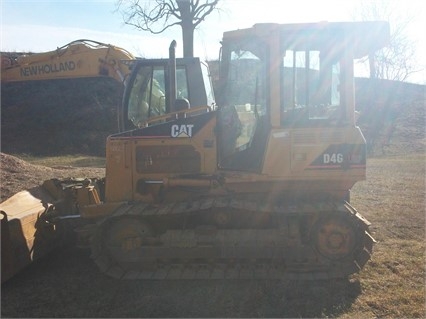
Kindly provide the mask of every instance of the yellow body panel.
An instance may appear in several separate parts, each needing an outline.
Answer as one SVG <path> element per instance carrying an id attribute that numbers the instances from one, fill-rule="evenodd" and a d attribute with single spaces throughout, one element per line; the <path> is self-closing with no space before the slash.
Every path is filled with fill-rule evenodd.
<path id="1" fill-rule="evenodd" d="M 184 131 L 185 124 L 168 126 L 168 122 L 156 125 L 166 127 L 165 133 L 161 136 L 123 136 L 119 134 L 108 138 L 107 145 L 106 187 L 106 201 L 110 202 L 131 200 L 154 201 L 160 184 L 169 178 L 187 174 L 213 174 L 217 169 L 217 152 L 215 136 L 216 118 L 212 117 L 202 128 L 192 135 L 193 124 L 189 125 L 190 130 Z M 142 181 L 147 181 L 149 185 L 149 191 L 140 190 Z M 143 132 L 144 128 L 139 130 Z"/>
<path id="2" fill-rule="evenodd" d="M 131 145 L 131 141 L 112 140 L 110 136 L 107 140 L 106 149 L 106 178 L 108 182 L 106 184 L 106 199 L 110 202 L 132 200 L 132 177 L 133 171 Z"/>
<path id="3" fill-rule="evenodd" d="M 335 175 L 331 170 L 324 171 L 314 170 L 307 170 L 310 164 L 331 145 L 350 144 L 357 144 L 364 148 L 365 142 L 363 135 L 357 127 L 346 127 L 342 128 L 322 128 L 296 129 L 274 129 L 271 133 L 268 142 L 265 158 L 265 162 L 262 173 L 270 176 L 279 177 L 284 177 L 288 179 L 307 179 L 311 180 L 320 179 L 343 179 L 342 171 L 338 171 Z M 348 177 L 352 176 L 358 180 L 365 179 L 365 165 L 356 165 L 348 168 L 343 174 Z"/>

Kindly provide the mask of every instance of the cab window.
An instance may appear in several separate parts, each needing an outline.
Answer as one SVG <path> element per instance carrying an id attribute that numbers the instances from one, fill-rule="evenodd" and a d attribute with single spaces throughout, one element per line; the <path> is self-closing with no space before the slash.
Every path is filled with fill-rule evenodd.
<path id="1" fill-rule="evenodd" d="M 132 89 L 129 96 L 128 117 L 135 127 L 139 127 L 143 126 L 146 120 L 151 117 L 160 115 L 165 113 L 166 100 L 165 91 L 165 72 L 163 67 L 144 66 L 140 68 L 134 80 Z"/>
<path id="2" fill-rule="evenodd" d="M 283 57 L 281 71 L 282 81 L 281 94 L 282 124 L 287 125 L 312 125 L 316 122 L 321 123 L 329 122 L 334 118 L 338 118 L 341 110 L 339 84 L 340 86 L 340 65 L 339 61 L 334 60 L 332 55 L 328 55 L 318 50 L 285 50 Z"/>

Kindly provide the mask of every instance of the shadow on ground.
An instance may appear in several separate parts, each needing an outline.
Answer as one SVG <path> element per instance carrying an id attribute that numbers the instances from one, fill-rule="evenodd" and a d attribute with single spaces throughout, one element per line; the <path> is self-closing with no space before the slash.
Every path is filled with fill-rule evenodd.
<path id="1" fill-rule="evenodd" d="M 220 317 L 224 318 L 241 317 L 316 317 L 337 316 L 346 312 L 361 292 L 360 282 L 347 280 L 306 282 L 294 281 L 202 281 L 198 280 L 188 281 L 119 281 L 102 275 L 91 261 L 88 252 L 79 250 L 72 246 L 55 252 L 47 258 L 38 261 L 18 275 L 2 285 L 1 303 L 2 307 L 1 312 L 2 317 L 87 317 L 113 317 L 117 318 L 148 317 Z"/>

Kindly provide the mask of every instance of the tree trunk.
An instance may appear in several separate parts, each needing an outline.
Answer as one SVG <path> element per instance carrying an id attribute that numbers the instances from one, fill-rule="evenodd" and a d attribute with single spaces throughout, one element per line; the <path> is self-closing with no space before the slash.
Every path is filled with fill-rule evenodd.
<path id="1" fill-rule="evenodd" d="M 180 0 L 182 1 L 177 1 L 180 13 L 182 18 L 181 21 L 182 32 L 183 48 L 183 57 L 193 57 L 194 55 L 193 42 L 194 44 L 194 32 L 193 17 L 190 11 L 190 1 L 184 1 Z"/>
<path id="2" fill-rule="evenodd" d="M 184 23 L 182 26 L 183 50 L 183 57 L 193 57 L 194 55 L 194 29 L 192 24 L 187 25 L 189 26 L 184 26 Z"/>

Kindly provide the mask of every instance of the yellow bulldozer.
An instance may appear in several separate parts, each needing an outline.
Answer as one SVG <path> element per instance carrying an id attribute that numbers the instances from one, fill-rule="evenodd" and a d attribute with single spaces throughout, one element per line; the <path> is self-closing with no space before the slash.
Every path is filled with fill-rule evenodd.
<path id="1" fill-rule="evenodd" d="M 194 74 L 185 69 L 178 71 L 172 43 L 170 59 L 160 67 L 142 60 L 134 64 L 124 94 L 120 122 L 125 129 L 108 137 L 106 144 L 106 177 L 101 179 L 48 180 L 33 193 L 23 192 L 0 204 L 4 216 L 2 224 L 2 262 L 15 260 L 14 241 L 18 237 L 29 237 L 27 248 L 33 255 L 42 250 L 35 243 L 56 243 L 68 219 L 80 220 L 75 230 L 80 243 L 88 243 L 94 261 L 105 274 L 119 279 L 190 279 L 269 278 L 325 279 L 346 277 L 361 270 L 371 256 L 374 240 L 369 232 L 369 222 L 350 205 L 350 190 L 354 184 L 366 178 L 366 143 L 361 131 L 356 125 L 354 99 L 354 59 L 363 57 L 385 46 L 389 39 L 389 25 L 385 22 L 327 22 L 296 24 L 257 24 L 252 27 L 223 33 L 216 104 L 194 104 L 190 98 L 201 91 L 205 101 L 212 93 L 206 94 L 207 72 Z M 24 211 L 38 214 L 33 227 L 11 227 L 20 221 L 10 217 Z"/>

